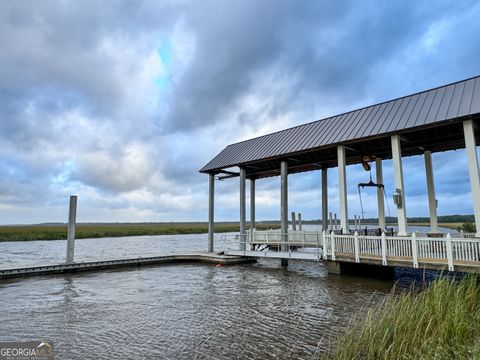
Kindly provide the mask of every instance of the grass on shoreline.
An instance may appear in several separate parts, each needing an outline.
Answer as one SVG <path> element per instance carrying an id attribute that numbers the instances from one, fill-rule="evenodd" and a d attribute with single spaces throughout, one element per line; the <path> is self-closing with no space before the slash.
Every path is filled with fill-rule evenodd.
<path id="1" fill-rule="evenodd" d="M 434 281 L 423 291 L 417 292 L 412 289 L 399 295 L 392 294 L 386 297 L 382 303 L 367 312 L 366 318 L 354 320 L 345 333 L 337 339 L 333 353 L 324 358 L 331 359 L 473 359 L 480 359 L 480 287 L 477 276 L 470 275 L 459 281 L 443 278 Z"/>
<path id="2" fill-rule="evenodd" d="M 76 239 L 91 238 L 114 237 L 132 236 L 155 235 L 192 234 L 208 233 L 208 225 L 205 223 L 160 223 L 120 224 L 77 224 L 76 235 Z M 67 238 L 67 224 L 60 224 L 58 225 L 37 225 L 15 226 L 0 226 L 0 241 L 22 241 L 45 240 L 61 240 Z M 225 224 L 219 223 L 215 225 L 215 232 L 219 233 L 239 231 L 239 224 Z M 258 224 L 256 229 L 265 230 L 272 228 L 277 228 L 280 226 L 273 224 Z"/>
<path id="3" fill-rule="evenodd" d="M 439 223 L 438 226 L 441 227 L 450 229 L 458 231 L 462 226 L 465 223 L 459 222 L 453 222 L 451 223 Z M 407 225 L 414 226 L 430 226 L 430 223 L 410 223 Z"/>
<path id="4" fill-rule="evenodd" d="M 114 224 L 77 224 L 76 238 L 80 239 L 87 238 L 117 237 L 132 236 L 155 235 L 192 234 L 206 233 L 209 226 L 205 223 L 116 223 Z M 50 225 L 40 224 L 38 225 L 22 225 L 0 226 L 0 241 L 21 241 L 44 240 L 59 240 L 66 239 L 67 235 L 67 224 L 54 224 Z M 239 228 L 238 224 L 230 223 L 217 223 L 215 226 L 215 232 L 219 233 L 228 232 L 238 232 Z M 257 229 L 262 230 L 275 229 L 279 229 L 279 223 L 264 223 L 262 224 L 257 224 Z M 447 224 L 438 224 L 441 226 L 457 229 L 462 223 L 449 223 Z"/>

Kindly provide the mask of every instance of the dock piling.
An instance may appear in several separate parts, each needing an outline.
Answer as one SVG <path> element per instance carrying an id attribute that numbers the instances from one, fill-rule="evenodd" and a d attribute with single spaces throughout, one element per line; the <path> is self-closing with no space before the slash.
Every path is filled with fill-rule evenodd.
<path id="1" fill-rule="evenodd" d="M 76 227 L 76 219 L 77 199 L 77 195 L 70 196 L 69 210 L 68 233 L 67 239 L 66 260 L 66 264 L 72 264 L 74 259 L 74 247 Z"/>

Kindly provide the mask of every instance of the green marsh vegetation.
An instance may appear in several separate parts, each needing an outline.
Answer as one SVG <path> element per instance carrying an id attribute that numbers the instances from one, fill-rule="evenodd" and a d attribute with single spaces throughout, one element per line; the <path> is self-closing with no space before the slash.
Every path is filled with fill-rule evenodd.
<path id="1" fill-rule="evenodd" d="M 469 275 L 460 280 L 441 278 L 434 281 L 421 291 L 412 288 L 399 294 L 391 293 L 377 306 L 367 311 L 366 316 L 353 320 L 346 332 L 339 337 L 334 343 L 333 353 L 323 358 L 332 359 L 474 359 L 480 359 L 480 291 L 479 278 L 473 275 Z"/>
<path id="2" fill-rule="evenodd" d="M 207 223 L 116 223 L 112 224 L 77 224 L 76 231 L 76 239 L 89 238 L 115 237 L 132 236 L 155 235 L 190 234 L 197 234 L 209 232 Z M 0 226 L 0 241 L 19 241 L 42 240 L 59 240 L 67 238 L 67 224 L 41 224 L 39 225 L 28 225 Z M 219 223 L 215 225 L 215 232 L 239 232 L 239 225 L 232 223 Z M 258 230 L 276 229 L 280 226 L 276 224 L 259 224 L 256 226 Z"/>

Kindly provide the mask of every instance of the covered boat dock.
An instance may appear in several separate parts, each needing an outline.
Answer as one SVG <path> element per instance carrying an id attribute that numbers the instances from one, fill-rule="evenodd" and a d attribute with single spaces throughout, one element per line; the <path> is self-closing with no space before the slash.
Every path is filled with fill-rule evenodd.
<path id="1" fill-rule="evenodd" d="M 477 232 L 474 237 L 480 237 L 480 178 L 476 146 L 480 141 L 480 76 L 471 78 L 363 108 L 229 145 L 199 171 L 209 175 L 209 223 L 208 250 L 213 252 L 214 230 L 214 195 L 216 179 L 239 178 L 240 224 L 240 237 L 244 239 L 247 233 L 246 220 L 246 179 L 250 181 L 250 227 L 255 228 L 255 181 L 266 177 L 281 176 L 281 206 L 280 210 L 281 232 L 284 242 L 288 242 L 288 174 L 309 171 L 320 171 L 322 181 L 322 215 L 323 229 L 326 229 L 328 213 L 327 174 L 329 168 L 338 167 L 340 218 L 340 234 L 350 235 L 347 194 L 347 165 L 376 162 L 376 184 L 383 184 L 382 163 L 383 159 L 392 159 L 395 189 L 393 189 L 398 227 L 397 237 L 410 236 L 407 229 L 407 212 L 402 165 L 402 158 L 407 156 L 424 155 L 431 228 L 431 232 L 437 232 L 437 220 L 434 172 L 431 153 L 465 148 L 466 152 L 473 208 Z M 379 186 L 377 192 L 379 228 L 386 229 L 383 192 Z M 245 251 L 246 241 L 242 243 Z"/>

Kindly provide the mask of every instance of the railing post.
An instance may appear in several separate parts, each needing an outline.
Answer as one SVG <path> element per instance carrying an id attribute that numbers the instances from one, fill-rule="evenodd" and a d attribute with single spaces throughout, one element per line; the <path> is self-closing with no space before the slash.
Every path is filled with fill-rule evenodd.
<path id="1" fill-rule="evenodd" d="M 411 238 L 412 251 L 413 265 L 414 268 L 418 268 L 418 262 L 417 249 L 417 245 L 416 236 L 415 232 L 413 232 Z"/>
<path id="2" fill-rule="evenodd" d="M 386 237 L 385 232 L 382 232 L 381 238 L 381 242 L 382 260 L 382 265 L 387 265 L 387 252 Z"/>
<path id="3" fill-rule="evenodd" d="M 335 253 L 335 235 L 333 230 L 331 233 L 331 260 L 334 261 L 336 260 Z"/>
<path id="4" fill-rule="evenodd" d="M 326 232 L 325 229 L 322 233 L 322 240 L 323 244 L 322 255 L 323 259 L 326 260 L 328 259 L 327 254 L 327 239 Z"/>
<path id="5" fill-rule="evenodd" d="M 465 235 L 463 229 L 461 229 L 460 232 L 460 238 L 465 238 Z"/>
<path id="6" fill-rule="evenodd" d="M 305 232 L 302 231 L 302 236 L 303 234 L 302 241 L 302 253 L 304 253 L 305 243 L 305 239 L 306 235 Z"/>
<path id="7" fill-rule="evenodd" d="M 359 251 L 359 240 L 358 233 L 359 232 L 355 231 L 354 236 L 354 244 L 355 258 L 355 262 L 358 263 L 360 262 Z"/>
<path id="8" fill-rule="evenodd" d="M 453 256 L 452 245 L 451 236 L 449 232 L 446 237 L 446 247 L 448 266 L 448 270 L 450 271 L 454 271 Z"/>

